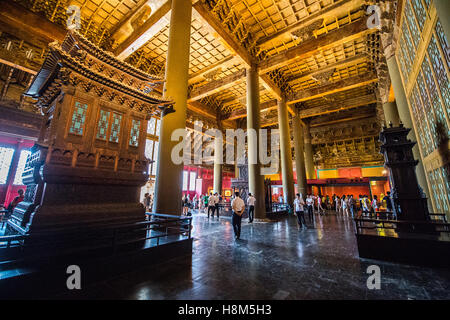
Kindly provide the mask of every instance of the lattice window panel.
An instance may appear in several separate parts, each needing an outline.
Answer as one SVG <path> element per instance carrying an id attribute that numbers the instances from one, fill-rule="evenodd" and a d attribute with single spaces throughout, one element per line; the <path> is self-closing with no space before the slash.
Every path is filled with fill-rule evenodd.
<path id="1" fill-rule="evenodd" d="M 439 90 L 435 81 L 431 70 L 429 61 L 427 57 L 425 57 L 422 64 L 422 69 L 425 79 L 433 108 L 434 113 L 438 121 L 443 124 L 447 132 L 447 135 L 450 136 L 450 132 L 446 120 L 445 112 L 442 107 L 442 102 L 439 95 L 438 90 Z"/>
<path id="2" fill-rule="evenodd" d="M 448 190 L 448 180 L 443 167 L 442 167 L 435 170 L 436 177 L 438 181 L 437 185 L 438 187 L 439 197 L 442 204 L 443 210 L 445 212 L 449 212 L 449 208 L 448 195 L 450 192 L 449 188 Z M 447 181 L 447 183 L 444 184 L 444 181 Z"/>
<path id="3" fill-rule="evenodd" d="M 140 120 L 138 120 L 132 119 L 130 133 L 129 145 L 135 147 L 137 147 L 139 143 L 140 122 Z"/>
<path id="4" fill-rule="evenodd" d="M 12 158 L 14 154 L 14 149 L 12 148 L 4 147 L 0 147 L 0 185 L 5 184 L 6 184 L 11 164 Z"/>
<path id="5" fill-rule="evenodd" d="M 437 147 L 436 134 L 436 123 L 433 110 L 430 101 L 425 85 L 425 82 L 422 73 L 420 73 L 417 79 L 417 82 L 419 89 L 420 96 L 422 101 L 422 104 L 424 107 L 425 114 L 427 115 L 429 134 L 429 138 L 433 145 L 433 150 Z"/>
<path id="6" fill-rule="evenodd" d="M 404 37 L 403 33 L 402 36 L 400 39 L 400 49 L 405 63 L 406 69 L 405 71 L 407 75 L 411 73 L 412 63 L 412 62 L 409 56 L 407 46 Z"/>
<path id="7" fill-rule="evenodd" d="M 420 30 L 423 30 L 423 26 L 424 27 L 427 15 L 424 7 L 422 3 L 422 0 L 411 0 L 405 2 L 411 2 L 412 4 L 414 13 L 419 25 Z"/>
<path id="8" fill-rule="evenodd" d="M 147 131 L 148 134 L 152 134 L 153 136 L 155 134 L 156 122 L 156 118 L 152 117 L 148 122 Z"/>
<path id="9" fill-rule="evenodd" d="M 112 116 L 111 129 L 109 141 L 112 142 L 117 143 L 119 142 L 120 132 L 121 127 L 122 115 L 113 112 Z"/>
<path id="10" fill-rule="evenodd" d="M 422 110 L 418 105 L 416 101 L 415 96 L 416 88 L 414 88 L 413 92 L 409 99 L 411 106 L 416 125 L 416 135 L 419 141 L 422 150 L 424 154 L 428 154 L 428 145 L 427 140 L 425 136 L 424 130 L 427 128 L 423 126 L 423 121 Z"/>
<path id="11" fill-rule="evenodd" d="M 153 152 L 154 140 L 148 139 L 146 139 L 145 154 L 146 158 L 150 159 L 148 160 L 153 160 Z M 148 171 L 151 172 L 151 170 Z"/>
<path id="12" fill-rule="evenodd" d="M 411 36 L 409 30 L 407 26 L 407 21 L 405 18 L 402 25 L 402 34 L 404 38 L 408 54 L 409 57 L 411 62 L 412 62 L 415 60 L 416 50 L 413 44 Z"/>
<path id="13" fill-rule="evenodd" d="M 14 179 L 13 184 L 16 185 L 24 185 L 22 178 L 22 175 L 24 171 L 26 163 L 28 156 L 32 153 L 28 150 L 22 150 L 20 154 L 18 163 Z"/>
<path id="14" fill-rule="evenodd" d="M 403 50 L 399 50 L 397 57 L 398 57 L 399 64 L 399 68 L 402 74 L 404 80 L 404 84 L 408 82 L 409 74 L 407 68 L 407 67 L 403 54 Z"/>
<path id="15" fill-rule="evenodd" d="M 438 20 L 436 24 L 435 31 L 439 40 L 440 45 L 444 54 L 445 59 L 447 63 L 447 65 L 450 69 L 450 47 L 442 26 L 440 21 Z"/>
<path id="16" fill-rule="evenodd" d="M 405 15 L 406 19 L 404 19 L 404 24 L 408 23 L 407 24 L 408 26 L 414 42 L 415 47 L 417 48 L 419 44 L 420 40 L 421 31 L 419 31 L 414 15 L 411 8 L 410 3 L 408 0 L 406 3 L 405 11 Z M 403 25 L 402 28 L 403 30 Z"/>
<path id="17" fill-rule="evenodd" d="M 444 104 L 446 108 L 447 115 L 450 115 L 450 83 L 439 51 L 435 37 L 434 38 L 434 34 L 431 39 L 427 50 L 433 67 L 434 73 L 436 75 L 436 79 L 443 99 Z M 442 110 L 438 111 L 443 114 L 446 111 Z M 445 115 L 444 118 L 445 121 Z M 449 134 L 450 137 L 450 131 Z"/>
<path id="18" fill-rule="evenodd" d="M 69 129 L 69 132 L 73 134 L 79 135 L 83 135 L 84 126 L 85 124 L 88 105 L 83 103 L 77 102 L 75 102 L 74 110 L 73 111 L 71 125 Z"/>
<path id="19" fill-rule="evenodd" d="M 450 205 L 450 172 L 446 171 L 446 169 L 445 167 L 441 167 L 441 173 L 442 179 L 444 183 L 445 192 L 443 194 L 445 198 L 445 194 L 446 196 L 446 200 L 449 207 Z M 449 212 L 449 208 L 447 206 L 446 212 Z"/>
<path id="20" fill-rule="evenodd" d="M 422 102 L 420 100 L 419 91 L 416 84 L 412 92 L 412 96 L 410 97 L 410 101 L 413 111 L 414 119 L 416 123 L 416 127 L 419 132 L 417 135 L 422 146 L 422 151 L 424 152 L 425 156 L 432 152 L 433 147 L 430 134 L 428 120 L 424 110 Z"/>
<path id="21" fill-rule="evenodd" d="M 97 135 L 97 139 L 106 140 L 107 140 L 107 134 L 110 116 L 110 112 L 105 110 L 100 110 L 99 121 L 98 119 Z"/>

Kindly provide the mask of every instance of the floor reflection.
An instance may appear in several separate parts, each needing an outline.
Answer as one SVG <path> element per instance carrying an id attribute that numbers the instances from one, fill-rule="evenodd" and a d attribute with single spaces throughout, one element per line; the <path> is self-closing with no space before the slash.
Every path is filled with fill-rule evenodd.
<path id="1" fill-rule="evenodd" d="M 194 215 L 192 233 L 194 240 L 192 257 L 184 257 L 166 263 L 130 273 L 84 289 L 82 294 L 92 297 L 102 298 L 101 294 L 107 287 L 108 297 L 131 299 L 450 299 L 450 271 L 425 268 L 359 259 L 356 244 L 354 227 L 351 218 L 328 213 L 324 216 L 315 216 L 312 222 L 307 219 L 308 229 L 299 229 L 295 217 L 271 223 L 259 222 L 249 223 L 243 219 L 241 240 L 234 240 L 230 217 L 208 218 L 201 214 Z M 367 276 L 367 267 L 373 264 L 379 265 L 382 271 L 381 290 L 368 290 L 366 286 Z M 71 298 L 62 294 L 61 298 Z"/>

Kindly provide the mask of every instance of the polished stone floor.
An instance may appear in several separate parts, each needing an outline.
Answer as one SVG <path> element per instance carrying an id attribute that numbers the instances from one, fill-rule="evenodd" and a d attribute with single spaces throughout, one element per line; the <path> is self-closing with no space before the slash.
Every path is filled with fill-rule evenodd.
<path id="1" fill-rule="evenodd" d="M 299 230 L 294 217 L 273 223 L 259 222 L 249 224 L 244 220 L 242 226 L 241 240 L 234 239 L 230 218 L 225 217 L 208 219 L 202 214 L 196 214 L 193 220 L 193 234 L 194 240 L 192 257 L 179 258 L 165 263 L 124 274 L 104 282 L 84 287 L 76 293 L 69 292 L 58 295 L 57 298 L 120 299 L 450 299 L 450 271 L 443 269 L 433 269 L 388 263 L 379 261 L 359 259 L 357 250 L 352 221 L 345 217 L 332 214 L 324 217 L 315 216 L 314 224 L 306 230 Z M 367 290 L 367 267 L 374 264 L 381 268 L 381 290 Z"/>

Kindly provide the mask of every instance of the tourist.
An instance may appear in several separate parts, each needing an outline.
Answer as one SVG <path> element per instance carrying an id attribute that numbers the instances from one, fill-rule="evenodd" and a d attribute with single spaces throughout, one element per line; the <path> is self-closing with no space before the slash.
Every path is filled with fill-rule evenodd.
<path id="1" fill-rule="evenodd" d="M 235 236 L 236 239 L 240 239 L 242 214 L 243 215 L 245 208 L 245 204 L 244 202 L 240 197 L 238 192 L 235 193 L 235 197 L 233 200 L 231 204 L 232 210 L 232 223 Z"/>
<path id="2" fill-rule="evenodd" d="M 372 211 L 375 215 L 377 213 L 378 207 L 378 199 L 376 195 L 375 196 L 374 194 L 373 199 L 371 205 Z"/>
<path id="3" fill-rule="evenodd" d="M 182 199 L 183 205 L 183 215 L 187 215 L 189 210 L 189 201 L 190 203 L 189 195 L 185 194 L 184 194 Z"/>
<path id="4" fill-rule="evenodd" d="M 149 212 L 151 209 L 151 198 L 149 193 L 145 193 L 143 203 L 145 208 L 145 212 Z"/>
<path id="5" fill-rule="evenodd" d="M 386 202 L 386 207 L 388 212 L 393 213 L 393 205 L 391 196 L 391 192 L 389 190 L 383 200 L 384 201 Z"/>
<path id="6" fill-rule="evenodd" d="M 283 197 L 281 194 L 278 199 L 278 202 L 281 204 L 285 203 L 283 201 Z"/>
<path id="7" fill-rule="evenodd" d="M 215 198 L 211 191 L 208 200 L 208 219 L 210 216 L 210 212 L 212 212 L 212 217 L 214 216 L 215 204 Z"/>
<path id="8" fill-rule="evenodd" d="M 359 201 L 359 209 L 361 212 L 362 215 L 363 208 L 362 199 L 363 201 L 363 196 L 361 195 L 360 194 L 358 199 Z"/>
<path id="9" fill-rule="evenodd" d="M 306 229 L 306 224 L 304 216 L 304 206 L 305 204 L 302 198 L 298 192 L 294 201 L 294 208 L 295 214 L 297 217 L 299 227 L 301 228 L 304 226 Z"/>
<path id="10" fill-rule="evenodd" d="M 355 202 L 354 197 L 353 199 L 353 195 L 350 195 L 348 201 L 348 208 L 352 217 L 353 218 L 354 218 Z"/>
<path id="11" fill-rule="evenodd" d="M 198 199 L 197 194 L 195 194 L 192 201 L 193 203 L 193 209 L 196 209 L 197 207 Z"/>
<path id="12" fill-rule="evenodd" d="M 206 192 L 204 196 L 203 197 L 203 201 L 204 211 L 205 213 L 208 209 L 209 198 L 207 193 Z"/>
<path id="13" fill-rule="evenodd" d="M 336 195 L 335 200 L 335 207 L 336 213 L 339 213 L 340 211 L 340 207 L 341 201 L 338 195 L 337 197 Z"/>
<path id="14" fill-rule="evenodd" d="M 348 197 L 347 199 L 346 195 L 343 195 L 341 200 L 342 214 L 346 216 L 350 215 L 349 214 L 348 207 Z"/>
<path id="15" fill-rule="evenodd" d="M 362 199 L 362 215 L 364 216 L 368 216 L 370 213 L 370 206 L 369 202 L 368 197 L 367 195 L 364 195 Z"/>
<path id="16" fill-rule="evenodd" d="M 4 217 L 8 219 L 12 214 L 15 208 L 18 204 L 24 200 L 24 190 L 22 189 L 20 189 L 16 192 L 18 192 L 18 196 L 17 196 L 11 201 L 6 210 L 7 210 L 7 212 Z"/>
<path id="17" fill-rule="evenodd" d="M 322 213 L 320 212 L 325 213 L 325 211 L 322 206 L 321 203 L 322 205 L 322 197 L 319 195 L 317 198 L 317 205 L 318 213 L 320 214 Z"/>
<path id="18" fill-rule="evenodd" d="M 214 209 L 213 214 L 212 212 L 212 217 L 214 217 L 214 211 L 216 212 L 217 218 L 219 218 L 219 204 L 220 200 L 219 195 L 217 192 L 214 195 Z"/>
<path id="19" fill-rule="evenodd" d="M 313 207 L 314 201 L 312 195 L 308 195 L 306 199 L 306 203 L 308 212 L 309 219 L 312 223 L 313 219 Z"/>
<path id="20" fill-rule="evenodd" d="M 255 207 L 256 199 L 251 193 L 249 193 L 249 197 L 247 199 L 248 211 L 248 215 L 249 223 L 252 223 L 254 218 L 254 211 Z"/>
<path id="21" fill-rule="evenodd" d="M 325 205 L 327 209 L 327 210 L 331 210 L 331 207 L 330 198 L 328 194 L 325 199 Z"/>

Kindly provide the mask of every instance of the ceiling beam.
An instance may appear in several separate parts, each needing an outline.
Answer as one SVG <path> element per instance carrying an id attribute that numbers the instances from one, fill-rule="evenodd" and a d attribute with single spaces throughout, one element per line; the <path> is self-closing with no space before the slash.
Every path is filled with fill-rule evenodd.
<path id="1" fill-rule="evenodd" d="M 229 48 L 237 54 L 241 59 L 246 68 L 256 65 L 256 61 L 244 47 L 234 37 L 230 35 L 222 24 L 209 10 L 203 2 L 199 1 L 193 5 L 193 7 L 206 23 L 223 39 Z M 281 99 L 282 94 L 281 90 L 277 87 L 269 77 L 260 72 L 260 79 L 263 85 L 274 94 L 277 99 Z"/>
<path id="2" fill-rule="evenodd" d="M 247 68 L 255 64 L 254 60 L 247 50 L 232 36 L 227 32 L 225 28 L 222 24 L 210 11 L 207 7 L 201 0 L 192 5 L 193 7 L 206 23 L 224 40 L 227 44 L 243 61 L 245 63 Z"/>
<path id="3" fill-rule="evenodd" d="M 188 84 L 191 84 L 204 80 L 207 73 L 212 72 L 217 69 L 225 69 L 229 66 L 231 65 L 240 63 L 240 59 L 237 57 L 233 55 L 229 55 L 229 56 L 213 64 L 212 64 L 205 68 L 197 72 L 190 75 L 189 76 Z"/>
<path id="4" fill-rule="evenodd" d="M 121 19 L 120 21 L 111 28 L 110 33 L 112 36 L 114 38 L 120 29 L 125 26 L 136 13 L 147 4 L 148 0 L 139 0 L 139 2 L 134 5 Z"/>
<path id="5" fill-rule="evenodd" d="M 342 0 L 340 1 L 336 1 L 332 4 L 315 13 L 311 14 L 305 18 L 295 23 L 291 24 L 285 28 L 275 33 L 265 37 L 258 39 L 257 45 L 264 48 L 268 45 L 271 45 L 272 41 L 282 37 L 287 39 L 293 31 L 305 28 L 317 21 L 325 18 L 330 17 L 334 18 L 344 13 L 346 13 L 352 9 L 357 7 L 361 4 L 361 0 Z"/>
<path id="6" fill-rule="evenodd" d="M 378 81 L 376 74 L 371 72 L 365 74 L 351 77 L 331 83 L 326 85 L 322 85 L 317 87 L 296 92 L 288 97 L 287 103 L 290 104 L 310 100 L 324 96 L 351 89 L 367 85 Z"/>
<path id="7" fill-rule="evenodd" d="M 374 113 L 368 113 L 366 114 L 356 115 L 349 117 L 341 119 L 333 120 L 315 124 L 311 124 L 310 127 L 313 128 L 321 127 L 330 125 L 335 124 L 347 123 L 351 121 L 359 120 L 361 119 L 372 118 L 372 119 L 376 117 L 376 114 Z"/>
<path id="8" fill-rule="evenodd" d="M 242 70 L 234 73 L 221 79 L 215 80 L 208 83 L 202 86 L 195 88 L 191 91 L 190 97 L 187 102 L 189 102 L 201 99 L 208 96 L 231 87 L 238 81 L 243 79 L 246 75 L 246 69 L 242 69 Z"/>
<path id="9" fill-rule="evenodd" d="M 135 30 L 118 46 L 114 52 L 116 56 L 120 59 L 125 59 L 141 47 L 146 43 L 165 27 L 169 24 L 170 20 L 171 0 L 168 0 L 152 14 L 149 17 L 144 23 Z"/>
<path id="10" fill-rule="evenodd" d="M 277 108 L 277 100 L 275 99 L 273 100 L 267 101 L 260 104 L 260 113 L 264 113 L 273 110 Z M 238 109 L 240 110 L 233 111 L 228 119 L 229 120 L 234 120 L 242 118 L 244 118 L 248 115 L 246 109 Z"/>
<path id="11" fill-rule="evenodd" d="M 297 46 L 275 55 L 259 63 L 259 73 L 265 73 L 277 69 L 296 60 L 303 59 L 319 51 L 324 51 L 346 42 L 357 39 L 369 33 L 375 32 L 376 28 L 368 29 L 365 17 L 352 23 L 343 26 L 318 37 L 309 39 Z"/>
<path id="12" fill-rule="evenodd" d="M 359 54 L 336 62 L 325 66 L 326 67 L 319 67 L 319 69 L 309 72 L 289 77 L 285 80 L 289 83 L 295 81 L 303 81 L 322 73 L 330 71 L 334 69 L 347 67 L 348 66 L 364 62 L 369 58 L 366 54 Z"/>
<path id="13" fill-rule="evenodd" d="M 364 106 L 377 102 L 376 96 L 372 93 L 364 96 L 345 100 L 346 101 L 334 101 L 332 104 L 318 107 L 311 108 L 300 110 L 300 118 L 306 118 L 325 114 L 332 113 L 353 108 Z"/>
<path id="14" fill-rule="evenodd" d="M 60 43 L 64 40 L 67 30 L 51 22 L 44 17 L 35 13 L 12 1 L 0 0 L 0 30 L 15 36 L 20 39 L 26 39 L 27 42 L 40 47 L 47 47 L 48 43 L 58 40 Z"/>
<path id="15" fill-rule="evenodd" d="M 192 111 L 209 118 L 213 120 L 215 120 L 217 119 L 216 114 L 216 112 L 198 101 L 191 101 L 190 103 L 189 101 L 187 107 Z"/>

